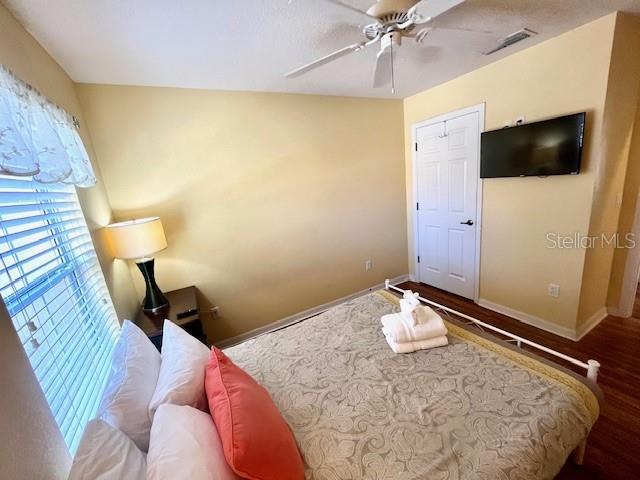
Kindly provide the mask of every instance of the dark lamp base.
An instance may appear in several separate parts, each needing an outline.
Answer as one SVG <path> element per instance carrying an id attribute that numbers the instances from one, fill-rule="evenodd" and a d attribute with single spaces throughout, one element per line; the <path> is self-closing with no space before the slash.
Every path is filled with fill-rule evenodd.
<path id="1" fill-rule="evenodd" d="M 145 280 L 146 288 L 145 298 L 143 302 L 142 308 L 144 312 L 155 313 L 168 307 L 169 303 L 156 283 L 154 275 L 154 259 L 150 259 L 136 263 L 142 274 Z"/>

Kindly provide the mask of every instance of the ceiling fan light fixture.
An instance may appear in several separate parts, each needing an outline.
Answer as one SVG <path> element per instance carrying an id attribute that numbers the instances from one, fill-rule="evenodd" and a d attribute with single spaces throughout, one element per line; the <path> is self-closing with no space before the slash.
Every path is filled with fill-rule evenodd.
<path id="1" fill-rule="evenodd" d="M 423 42 L 430 31 L 439 27 L 433 26 L 417 30 L 416 26 L 426 24 L 463 2 L 465 0 L 438 0 L 430 3 L 429 16 L 424 16 L 416 12 L 421 0 L 379 0 L 365 12 L 350 4 L 348 0 L 325 0 L 330 3 L 373 19 L 373 21 L 362 28 L 363 39 L 359 42 L 342 48 L 292 70 L 284 75 L 288 78 L 298 77 L 342 57 L 379 43 L 380 48 L 376 58 L 376 63 L 374 73 L 373 87 L 377 88 L 391 84 L 391 93 L 395 94 L 394 48 L 401 46 L 403 37 L 416 39 L 419 44 Z"/>
<path id="2" fill-rule="evenodd" d="M 386 34 L 382 36 L 381 41 L 381 50 L 385 50 L 393 44 L 397 46 L 401 46 L 403 36 L 400 32 L 391 32 Z"/>

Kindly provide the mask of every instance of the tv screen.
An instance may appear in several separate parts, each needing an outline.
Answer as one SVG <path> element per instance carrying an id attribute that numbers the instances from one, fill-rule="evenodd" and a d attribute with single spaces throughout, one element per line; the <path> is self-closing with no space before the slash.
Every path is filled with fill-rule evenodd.
<path id="1" fill-rule="evenodd" d="M 532 176 L 544 176 L 570 174 L 578 174 L 580 169 L 585 121 L 585 112 L 551 119 L 482 133 L 481 140 L 481 161 L 480 174 L 481 178 Z"/>

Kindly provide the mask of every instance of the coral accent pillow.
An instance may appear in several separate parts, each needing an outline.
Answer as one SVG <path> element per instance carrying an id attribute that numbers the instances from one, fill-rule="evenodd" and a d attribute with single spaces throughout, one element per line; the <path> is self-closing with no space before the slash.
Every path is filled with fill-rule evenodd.
<path id="1" fill-rule="evenodd" d="M 235 473 L 244 478 L 252 480 L 300 480 L 304 478 L 304 466 L 291 430 L 273 402 L 268 392 L 249 375 L 237 366 L 221 351 L 214 347 L 205 373 L 205 388 L 211 414 L 222 442 L 225 458 Z"/>

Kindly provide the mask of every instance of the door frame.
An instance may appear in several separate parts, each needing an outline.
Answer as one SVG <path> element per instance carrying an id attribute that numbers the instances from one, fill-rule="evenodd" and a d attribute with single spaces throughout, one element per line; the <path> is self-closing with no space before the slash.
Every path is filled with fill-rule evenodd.
<path id="1" fill-rule="evenodd" d="M 415 280 L 420 281 L 419 265 L 417 260 L 419 248 L 419 237 L 418 214 L 416 207 L 418 200 L 418 183 L 416 166 L 417 162 L 416 142 L 418 129 L 427 126 L 456 118 L 467 114 L 478 113 L 478 125 L 479 129 L 478 142 L 478 173 L 476 203 L 476 240 L 474 268 L 475 272 L 474 285 L 474 302 L 478 303 L 479 299 L 480 285 L 480 264 L 482 221 L 483 182 L 479 175 L 480 163 L 480 147 L 481 135 L 485 128 L 485 102 L 479 104 L 453 111 L 430 118 L 412 125 L 411 129 L 412 171 L 413 180 L 412 193 L 411 215 L 413 227 L 413 243 L 414 247 L 413 270 L 415 273 Z"/>
<path id="2" fill-rule="evenodd" d="M 631 232 L 636 243 L 633 248 L 628 250 L 625 265 L 619 301 L 617 305 L 608 308 L 608 313 L 619 317 L 628 318 L 632 316 L 635 302 L 637 289 L 640 288 L 638 283 L 640 271 L 640 245 L 637 244 L 640 237 L 640 192 L 636 198 L 634 220 L 632 225 Z"/>

